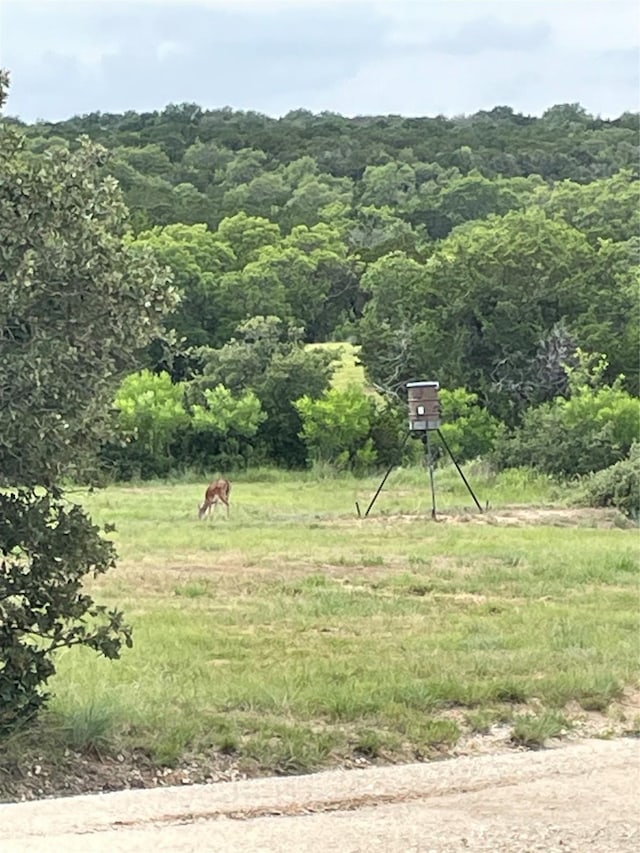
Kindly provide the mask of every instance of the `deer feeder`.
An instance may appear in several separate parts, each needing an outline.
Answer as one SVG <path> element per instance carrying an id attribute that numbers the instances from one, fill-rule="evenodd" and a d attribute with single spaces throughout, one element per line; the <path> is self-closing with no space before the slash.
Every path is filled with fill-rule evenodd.
<path id="1" fill-rule="evenodd" d="M 411 432 L 425 432 L 439 429 L 441 425 L 441 411 L 439 397 L 439 383 L 435 381 L 417 381 L 407 383 L 409 415 L 409 428 Z"/>

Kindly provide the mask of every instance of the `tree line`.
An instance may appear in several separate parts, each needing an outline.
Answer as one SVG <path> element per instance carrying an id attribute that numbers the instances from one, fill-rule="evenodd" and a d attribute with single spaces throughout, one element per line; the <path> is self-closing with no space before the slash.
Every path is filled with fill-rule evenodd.
<path id="1" fill-rule="evenodd" d="M 296 110 L 277 120 L 257 113 L 180 104 L 153 113 L 89 114 L 58 123 L 23 125 L 30 157 L 74 149 L 84 134 L 110 152 L 103 170 L 118 181 L 130 214 L 129 244 L 152 254 L 169 269 L 180 299 L 159 335 L 140 358 L 140 371 L 119 389 L 119 437 L 102 448 L 101 464 L 118 476 L 160 475 L 177 466 L 226 467 L 262 462 L 299 467 L 323 456 L 360 469 L 392 458 L 403 430 L 403 387 L 410 378 L 434 378 L 468 402 L 451 417 L 459 423 L 476 410 L 491 426 L 484 441 L 471 440 L 464 454 L 493 451 L 499 464 L 532 461 L 557 473 L 559 465 L 522 449 L 528 413 L 579 394 L 575 371 L 591 358 L 601 364 L 598 383 L 627 398 L 638 396 L 638 254 L 640 215 L 637 157 L 638 114 L 627 113 L 612 121 L 589 115 L 579 104 L 555 105 L 536 118 L 502 107 L 454 118 L 356 117 Z M 368 379 L 386 404 L 351 390 L 351 402 L 330 390 L 331 357 L 307 344 L 343 340 L 358 344 Z M 314 445 L 313 406 L 323 406 L 328 420 L 327 400 L 353 425 L 344 447 Z M 588 454 L 595 469 L 622 459 L 630 447 L 629 429 L 608 453 Z M 573 464 L 559 473 L 577 473 L 583 466 Z M 599 431 L 590 443 L 608 444 Z"/>

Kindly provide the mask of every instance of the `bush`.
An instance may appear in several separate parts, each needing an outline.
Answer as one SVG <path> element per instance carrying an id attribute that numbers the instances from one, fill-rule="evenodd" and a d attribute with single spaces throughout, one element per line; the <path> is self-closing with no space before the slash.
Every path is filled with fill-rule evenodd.
<path id="1" fill-rule="evenodd" d="M 102 574 L 114 565 L 115 554 L 113 544 L 103 537 L 80 507 L 67 502 L 59 489 L 41 490 L 21 489 L 0 494 L 0 549 L 3 559 L 0 583 L 0 737 L 17 722 L 27 720 L 37 712 L 48 697 L 43 688 L 55 671 L 53 656 L 58 649 L 82 645 L 112 659 L 118 657 L 123 644 L 131 646 L 131 630 L 124 624 L 121 612 L 94 604 L 93 599 L 83 591 L 82 583 L 87 574 Z"/>
<path id="2" fill-rule="evenodd" d="M 360 473 L 376 464 L 377 456 L 371 436 L 371 429 L 375 419 L 376 407 L 374 400 L 359 387 L 353 385 L 344 390 L 332 388 L 315 400 L 306 395 L 295 403 L 303 424 L 302 437 L 307 447 L 309 462 L 329 462 L 341 469 L 349 469 Z"/>
<path id="3" fill-rule="evenodd" d="M 184 405 L 184 383 L 173 383 L 169 374 L 164 372 L 157 375 L 146 369 L 129 375 L 124 378 L 116 395 L 115 405 L 118 410 L 118 427 L 120 436 L 127 442 L 137 444 L 141 457 L 157 461 L 157 466 L 153 466 L 153 474 L 162 475 L 162 465 L 170 461 L 169 448 L 176 435 L 188 425 L 190 419 Z"/>
<path id="4" fill-rule="evenodd" d="M 585 503 L 591 506 L 602 507 L 611 506 L 616 508 L 628 516 L 640 520 L 640 444 L 635 443 L 632 447 L 628 457 L 604 470 L 591 475 L 585 484 L 584 499 Z"/>
<path id="5" fill-rule="evenodd" d="M 570 400 L 560 397 L 526 412 L 521 426 L 497 442 L 493 461 L 501 468 L 531 466 L 555 476 L 584 475 L 605 469 L 624 459 L 637 437 L 640 414 L 640 402 L 616 385 L 595 390 L 585 386 L 575 390 Z"/>
<path id="6" fill-rule="evenodd" d="M 462 462 L 481 457 L 492 451 L 503 428 L 502 424 L 485 409 L 480 406 L 477 395 L 461 387 L 450 391 L 444 388 L 440 392 L 443 421 L 441 431 L 452 453 L 458 462 Z"/>

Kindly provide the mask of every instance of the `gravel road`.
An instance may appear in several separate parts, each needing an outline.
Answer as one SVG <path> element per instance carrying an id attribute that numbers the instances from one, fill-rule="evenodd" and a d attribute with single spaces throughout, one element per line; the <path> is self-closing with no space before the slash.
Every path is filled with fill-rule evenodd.
<path id="1" fill-rule="evenodd" d="M 210 785 L 145 790 L 0 805 L 0 853 L 130 853 L 208 851 L 219 853 L 334 853 L 455 853 L 477 851 L 496 853 L 536 851 L 618 853 L 640 850 L 640 741 L 633 739 L 580 741 L 548 750 L 457 758 L 440 762 L 358 770 L 325 772 L 303 777 L 274 778 Z"/>

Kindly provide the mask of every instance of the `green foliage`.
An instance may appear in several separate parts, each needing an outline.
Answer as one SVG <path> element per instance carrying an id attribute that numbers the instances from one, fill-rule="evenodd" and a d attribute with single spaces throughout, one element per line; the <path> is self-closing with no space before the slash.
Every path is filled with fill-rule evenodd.
<path id="1" fill-rule="evenodd" d="M 301 340 L 300 330 L 273 317 L 254 317 L 237 327 L 237 336 L 220 349 L 202 351 L 201 356 L 203 363 L 202 373 L 192 381 L 190 395 L 223 384 L 235 394 L 253 391 L 260 402 L 266 417 L 261 424 L 256 437 L 256 444 L 261 445 L 268 458 L 290 467 L 305 465 L 305 448 L 299 436 L 303 424 L 293 402 L 305 394 L 316 398 L 328 387 L 331 371 L 332 354 L 319 350 L 305 350 Z"/>
<path id="2" fill-rule="evenodd" d="M 135 244 L 152 250 L 155 256 L 172 271 L 174 285 L 181 297 L 179 309 L 173 312 L 168 322 L 173 328 L 182 347 L 209 345 L 225 341 L 220 328 L 224 312 L 224 296 L 220 281 L 220 275 L 235 268 L 237 260 L 232 248 L 203 224 L 190 225 L 174 224 L 162 228 L 157 226 L 138 235 Z"/>
<path id="3" fill-rule="evenodd" d="M 90 596 L 83 592 L 82 581 L 87 574 L 102 574 L 114 565 L 114 546 L 101 536 L 82 508 L 66 502 L 59 489 L 37 490 L 22 488 L 0 494 L 0 551 L 2 555 L 2 571 L 0 580 L 0 734 L 35 714 L 49 696 L 41 689 L 55 672 L 53 656 L 58 649 L 82 645 L 108 658 L 118 658 L 123 642 L 131 646 L 131 633 L 120 612 L 95 604 Z"/>
<path id="4" fill-rule="evenodd" d="M 125 444 L 129 445 L 135 442 L 136 451 L 141 451 L 153 464 L 155 474 L 169 473 L 170 468 L 170 446 L 180 431 L 184 429 L 191 419 L 184 406 L 184 385 L 172 383 L 171 377 L 165 372 L 158 375 L 144 370 L 124 378 L 115 399 L 115 405 L 118 410 L 118 433 Z"/>
<path id="5" fill-rule="evenodd" d="M 624 387 L 636 396 L 640 395 L 640 372 L 638 368 L 638 342 L 640 338 L 640 302 L 638 298 L 640 291 L 640 233 L 630 239 L 620 242 L 599 239 L 596 262 L 599 285 L 598 297 L 593 301 L 583 319 L 580 338 L 581 349 L 592 352 L 605 353 L 608 362 L 605 377 L 611 383 L 620 375 Z"/>
<path id="6" fill-rule="evenodd" d="M 84 137 L 73 149 L 62 147 L 39 154 L 25 150 L 24 137 L 3 120 L 0 129 L 0 465 L 0 732 L 35 714 L 47 698 L 43 688 L 55 671 L 54 655 L 60 649 L 79 644 L 112 659 L 118 657 L 123 642 L 130 646 L 130 632 L 120 612 L 97 605 L 81 586 L 86 574 L 103 574 L 114 562 L 114 549 L 80 507 L 65 502 L 59 483 L 65 475 L 87 476 L 86 463 L 110 431 L 109 408 L 119 380 L 138 365 L 138 353 L 160 333 L 163 314 L 176 303 L 167 274 L 148 250 L 125 241 L 126 209 L 114 178 L 103 175 L 107 152 Z M 0 72 L 0 105 L 4 100 L 7 75 Z"/>
<path id="7" fill-rule="evenodd" d="M 395 405 L 387 401 L 385 405 L 376 405 L 370 433 L 378 462 L 386 466 L 392 465 L 397 466 L 411 459 L 411 448 L 407 446 L 405 439 L 407 435 L 407 415 L 405 406 Z"/>
<path id="8" fill-rule="evenodd" d="M 605 286 L 615 290 L 614 282 L 598 282 L 595 275 L 596 254 L 583 235 L 565 223 L 547 218 L 543 212 L 534 208 L 464 225 L 440 243 L 426 263 L 421 264 L 398 255 L 384 258 L 372 265 L 362 279 L 371 294 L 360 329 L 363 361 L 375 385 L 397 392 L 408 379 L 423 375 L 438 378 L 442 386 L 465 387 L 478 394 L 493 415 L 514 422 L 531 402 L 532 394 L 547 399 L 556 393 L 555 372 L 531 374 L 542 343 L 561 322 L 570 324 L 579 346 L 591 323 L 589 313 L 596 299 L 606 299 Z"/>
<path id="9" fill-rule="evenodd" d="M 222 384 L 207 388 L 198 388 L 186 382 L 173 382 L 167 373 L 155 374 L 145 370 L 126 377 L 117 393 L 115 403 L 118 410 L 118 444 L 113 443 L 104 448 L 103 459 L 115 475 L 120 478 L 165 476 L 180 465 L 211 468 L 217 462 L 226 470 L 242 462 L 242 450 L 247 450 L 266 416 L 256 395 L 250 390 L 235 395 Z"/>
<path id="10" fill-rule="evenodd" d="M 61 721 L 62 732 L 65 743 L 69 748 L 91 754 L 99 757 L 112 746 L 115 726 L 115 717 L 114 710 L 107 700 L 101 703 L 91 702 L 80 707 L 76 706 L 71 708 Z"/>
<path id="11" fill-rule="evenodd" d="M 78 150 L 34 159 L 23 156 L 20 139 L 4 126 L 0 142 L 0 241 L 4 249 L 0 261 L 0 384 L 0 479 L 7 483 L 48 484 L 82 466 L 83 454 L 95 447 L 107 430 L 106 415 L 118 379 L 136 364 L 136 352 L 158 334 L 163 315 L 174 302 L 167 275 L 147 249 L 123 241 L 125 209 L 116 182 L 100 175 L 106 152 L 83 140 Z"/>
<path id="12" fill-rule="evenodd" d="M 261 425 L 267 417 L 256 394 L 249 389 L 235 394 L 220 384 L 212 388 L 205 388 L 199 391 L 187 390 L 191 398 L 199 400 L 190 406 L 191 418 L 190 428 L 185 435 L 180 450 L 184 464 L 208 470 L 214 468 L 230 471 L 245 466 L 255 451 L 255 437 Z"/>
<path id="13" fill-rule="evenodd" d="M 610 177 L 583 184 L 568 180 L 559 182 L 553 187 L 539 190 L 536 200 L 550 215 L 560 217 L 585 235 L 596 246 L 603 240 L 612 240 L 616 242 L 623 242 L 637 236 L 640 231 L 640 183 L 631 169 L 622 170 Z"/>
<path id="14" fill-rule="evenodd" d="M 47 167 L 63 177 L 60 199 L 71 200 L 76 187 L 66 174 L 93 150 L 96 158 L 94 203 L 78 216 L 79 251 L 91 246 L 93 269 L 68 262 L 68 277 L 99 311 L 112 311 L 102 300 L 114 290 L 99 260 L 105 256 L 97 236 L 107 197 L 121 203 L 119 192 L 104 176 L 115 176 L 130 210 L 134 239 L 128 239 L 113 281 L 125 280 L 142 255 L 149 270 L 159 262 L 171 270 L 181 301 L 167 322 L 173 335 L 159 329 L 143 363 L 176 379 L 224 385 L 234 393 L 254 389 L 267 416 L 254 440 L 263 455 L 294 466 L 305 462 L 300 419 L 291 402 L 316 387 L 317 368 L 294 348 L 263 360 L 248 355 L 235 330 L 255 316 L 276 316 L 284 327 L 301 329 L 297 341 L 318 342 L 346 339 L 362 344 L 361 356 L 370 386 L 399 400 L 406 380 L 422 376 L 437 378 L 445 389 L 465 388 L 478 399 L 474 407 L 515 427 L 527 409 L 568 394 L 568 372 L 579 348 L 608 355 L 607 383 L 623 373 L 625 390 L 639 394 L 638 231 L 637 115 L 626 114 L 612 121 L 593 117 L 577 104 L 552 106 L 541 118 L 520 115 L 504 106 L 460 118 L 346 117 L 296 110 L 276 120 L 255 113 L 202 109 L 192 103 L 143 114 L 82 116 L 65 122 L 28 126 L 20 162 L 38 170 L 48 145 Z M 80 436 L 102 430 L 99 386 L 84 389 L 97 402 L 76 437 L 66 423 L 41 422 L 41 431 L 54 444 L 71 438 L 69 459 L 77 461 Z M 82 360 L 43 346 L 36 360 L 42 388 L 53 387 L 45 366 L 64 361 L 69 375 L 84 374 Z M 24 316 L 35 316 L 28 301 L 29 288 L 20 288 L 22 307 L 7 320 L 14 340 L 30 334 Z M 41 279 L 61 265 L 53 250 L 57 232 L 44 226 L 48 255 Z M 55 276 L 47 284 L 54 306 L 76 312 L 75 301 L 57 298 L 62 291 Z M 166 282 L 156 265 L 159 298 L 144 299 L 153 307 L 169 297 Z M 112 151 L 109 159 L 89 145 L 76 143 L 83 132 Z M 76 333 L 69 342 L 77 352 L 88 352 L 86 340 Z M 26 225 L 26 240 L 39 239 L 31 220 Z M 21 222 L 13 221 L 10 235 L 21 234 Z M 388 431 L 385 445 L 391 457 L 395 452 Z M 242 367 L 237 371 L 228 359 L 238 356 Z M 26 384 L 19 395 L 31 407 Z M 82 410 L 82 399 L 68 408 Z M 106 362 L 104 376 L 115 372 Z"/>
<path id="15" fill-rule="evenodd" d="M 479 405 L 477 395 L 469 392 L 463 388 L 458 388 L 451 391 L 443 388 L 440 392 L 440 398 L 443 420 L 441 431 L 456 460 L 460 462 L 485 456 L 493 450 L 497 439 L 501 432 L 502 424 Z"/>
<path id="16" fill-rule="evenodd" d="M 640 401 L 617 386 L 597 388 L 582 386 L 576 388 L 569 400 L 561 397 L 525 412 L 521 426 L 498 442 L 495 459 L 503 467 L 532 466 L 550 474 L 568 476 L 585 474 L 607 468 L 625 457 L 638 437 L 638 425 L 640 421 Z"/>
<path id="17" fill-rule="evenodd" d="M 514 717 L 512 733 L 512 743 L 532 749 L 544 747 L 547 740 L 560 737 L 571 728 L 571 724 L 563 714 L 553 710 L 549 710 L 537 715 L 531 714 L 521 714 Z"/>
<path id="18" fill-rule="evenodd" d="M 280 228 L 265 217 L 249 216 L 243 211 L 233 216 L 224 219 L 219 224 L 217 232 L 219 239 L 233 250 L 237 260 L 236 268 L 241 269 L 247 264 L 257 259 L 258 253 L 263 247 L 276 244 L 280 236 Z"/>
<path id="19" fill-rule="evenodd" d="M 348 244 L 361 260 L 371 263 L 384 256 L 395 251 L 402 251 L 411 256 L 419 255 L 424 243 L 417 231 L 390 206 L 377 207 L 372 205 L 362 205 L 354 209 L 352 219 L 342 225 L 342 229 L 346 234 Z"/>
<path id="20" fill-rule="evenodd" d="M 484 219 L 493 214 L 503 215 L 513 209 L 523 208 L 529 204 L 537 187 L 544 185 L 539 176 L 535 175 L 524 178 L 489 178 L 474 169 L 464 176 L 455 170 L 450 179 L 442 183 L 428 181 L 420 187 L 417 198 L 411 204 L 409 217 L 413 223 L 425 225 L 432 239 L 443 239 L 457 226 L 469 221 Z"/>
<path id="21" fill-rule="evenodd" d="M 207 388 L 203 391 L 204 405 L 194 404 L 191 408 L 193 425 L 196 430 L 209 431 L 218 435 L 226 435 L 230 430 L 244 436 L 251 437 L 255 435 L 261 422 L 265 420 L 265 416 L 261 409 L 260 402 L 255 394 L 250 390 L 239 397 L 234 397 L 230 391 L 221 384 L 211 389 Z"/>
<path id="22" fill-rule="evenodd" d="M 375 401 L 359 387 L 352 386 L 344 390 L 330 388 L 318 400 L 305 395 L 294 404 L 302 416 L 302 436 L 307 446 L 310 462 L 330 462 L 340 469 L 345 467 L 357 471 L 365 471 L 376 462 L 376 454 L 370 433 L 375 416 Z"/>
<path id="23" fill-rule="evenodd" d="M 603 470 L 594 473 L 585 481 L 583 502 L 591 506 L 613 506 L 630 517 L 640 521 L 640 444 L 636 443 L 631 447 L 628 457 Z"/>

